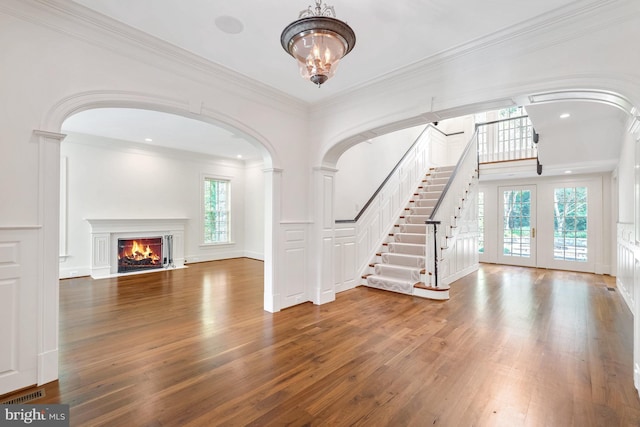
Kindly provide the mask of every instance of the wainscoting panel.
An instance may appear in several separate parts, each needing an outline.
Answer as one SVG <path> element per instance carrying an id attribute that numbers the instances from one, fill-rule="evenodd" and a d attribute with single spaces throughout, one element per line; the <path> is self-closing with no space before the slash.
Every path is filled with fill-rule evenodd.
<path id="1" fill-rule="evenodd" d="M 617 223 L 617 271 L 616 284 L 619 291 L 631 312 L 635 314 L 635 303 L 636 299 L 634 282 L 636 278 L 640 279 L 638 272 L 638 265 L 640 261 L 640 249 L 635 244 L 634 232 L 635 232 L 633 223 Z"/>
<path id="2" fill-rule="evenodd" d="M 337 226 L 335 231 L 334 270 L 334 274 L 335 292 L 341 292 L 356 287 L 359 283 L 359 277 L 357 273 L 356 264 L 357 247 L 355 229 L 352 224 L 341 227 Z"/>
<path id="3" fill-rule="evenodd" d="M 284 259 L 281 277 L 282 277 L 282 286 L 280 290 L 282 306 L 279 308 L 284 308 L 299 304 L 309 300 L 306 294 L 307 276 L 306 277 L 307 265 L 308 231 L 308 224 L 287 223 L 282 225 L 281 232 L 281 246 Z"/>
<path id="4" fill-rule="evenodd" d="M 18 356 L 17 352 L 18 348 L 17 338 L 19 335 L 19 331 L 17 322 L 18 318 L 18 300 L 17 296 L 19 284 L 18 279 L 12 278 L 13 279 L 0 280 L 0 320 L 2 327 L 0 330 L 0 341 L 12 351 L 0 353 L 0 376 L 17 370 L 16 364 Z M 5 264 L 4 260 L 0 259 L 0 263 Z M 4 277 L 6 272 L 2 271 Z M 0 247 L 0 250 L 5 248 Z"/>
<path id="5" fill-rule="evenodd" d="M 0 228 L 0 344 L 0 395 L 37 383 L 38 339 L 37 318 L 40 289 L 37 270 L 34 266 L 40 258 L 38 247 L 40 227 L 27 228 L 17 227 L 15 228 Z"/>

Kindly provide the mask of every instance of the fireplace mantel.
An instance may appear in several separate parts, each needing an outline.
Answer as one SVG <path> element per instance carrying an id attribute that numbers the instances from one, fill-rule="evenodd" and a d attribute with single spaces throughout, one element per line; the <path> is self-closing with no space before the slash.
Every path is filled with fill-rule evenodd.
<path id="1" fill-rule="evenodd" d="M 92 249 L 91 264 L 91 276 L 94 278 L 117 277 L 117 239 L 122 238 L 132 238 L 162 236 L 173 236 L 173 263 L 169 268 L 184 268 L 184 229 L 188 218 L 87 218 L 86 220 L 91 226 L 91 245 Z"/>

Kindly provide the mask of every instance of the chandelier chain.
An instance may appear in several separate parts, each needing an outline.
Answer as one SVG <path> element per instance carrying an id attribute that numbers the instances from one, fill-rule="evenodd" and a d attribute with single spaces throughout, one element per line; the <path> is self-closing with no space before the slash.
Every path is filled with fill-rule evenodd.
<path id="1" fill-rule="evenodd" d="M 307 17 L 320 16 L 326 16 L 335 18 L 336 16 L 335 11 L 333 6 L 329 6 L 325 4 L 323 5 L 323 0 L 315 0 L 315 11 L 310 4 L 307 9 L 304 10 L 299 13 L 299 19 Z"/>

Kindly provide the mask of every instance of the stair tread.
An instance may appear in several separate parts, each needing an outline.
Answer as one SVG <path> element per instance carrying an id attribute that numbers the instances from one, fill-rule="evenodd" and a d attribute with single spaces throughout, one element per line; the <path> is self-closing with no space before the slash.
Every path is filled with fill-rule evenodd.
<path id="1" fill-rule="evenodd" d="M 433 286 L 427 285 L 423 282 L 419 282 L 414 284 L 414 287 L 417 288 L 433 291 L 447 291 L 451 289 L 448 285 L 435 287 Z"/>

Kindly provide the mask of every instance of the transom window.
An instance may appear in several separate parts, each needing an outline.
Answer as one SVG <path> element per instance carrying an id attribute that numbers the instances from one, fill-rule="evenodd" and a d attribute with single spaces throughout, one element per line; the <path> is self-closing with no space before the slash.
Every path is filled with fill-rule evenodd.
<path id="1" fill-rule="evenodd" d="M 203 199 L 204 203 L 204 213 L 203 217 L 204 229 L 204 244 L 226 243 L 230 241 L 230 211 L 229 213 L 230 182 L 227 180 L 205 177 L 203 188 L 204 195 Z"/>

